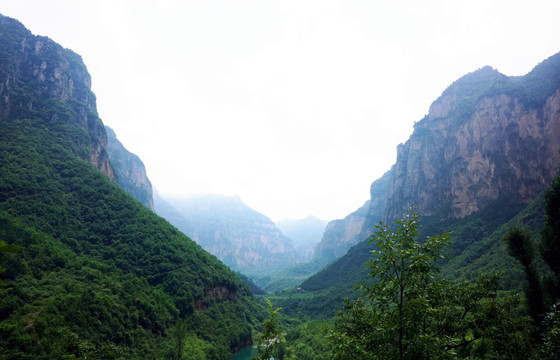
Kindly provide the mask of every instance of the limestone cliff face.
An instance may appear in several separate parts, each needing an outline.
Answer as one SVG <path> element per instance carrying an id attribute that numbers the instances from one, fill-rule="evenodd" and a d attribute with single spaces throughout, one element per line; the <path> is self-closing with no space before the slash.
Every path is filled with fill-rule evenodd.
<path id="1" fill-rule="evenodd" d="M 349 248 L 362 240 L 359 236 L 363 227 L 369 207 L 371 201 L 367 201 L 364 205 L 343 219 L 334 220 L 328 223 L 326 227 L 320 242 L 316 246 L 314 252 L 314 258 L 323 258 L 328 260 L 332 260 L 342 256 L 347 252 Z"/>
<path id="2" fill-rule="evenodd" d="M 372 184 L 370 188 L 370 200 L 354 212 L 343 219 L 331 221 L 327 226 L 320 241 L 315 248 L 314 257 L 320 257 L 331 260 L 341 257 L 353 246 L 360 242 L 368 239 L 373 234 L 375 227 L 384 217 L 390 186 L 394 173 L 394 167 Z"/>
<path id="3" fill-rule="evenodd" d="M 413 203 L 423 215 L 434 215 L 444 218 L 461 218 L 480 210 L 502 196 L 527 203 L 548 185 L 558 173 L 560 164 L 560 55 L 555 55 L 538 66 L 530 74 L 520 78 L 509 78 L 488 67 L 479 70 L 460 79 L 446 90 L 432 105 L 428 115 L 415 125 L 414 131 L 407 143 L 399 145 L 397 157 L 385 212 L 385 222 L 392 222 L 406 213 Z"/>
<path id="4" fill-rule="evenodd" d="M 117 138 L 115 132 L 110 128 L 106 126 L 106 130 L 108 142 L 108 151 L 109 159 L 116 173 L 118 184 L 126 191 L 151 210 L 154 211 L 154 206 L 152 185 L 147 175 L 144 164 L 138 156 L 128 151 Z"/>
<path id="5" fill-rule="evenodd" d="M 77 135 L 79 146 L 75 146 L 73 150 L 77 155 L 97 168 L 114 181 L 116 178 L 107 155 L 107 141 L 104 126 L 97 114 L 95 97 L 91 90 L 91 81 L 90 76 L 80 56 L 71 51 L 62 47 L 47 37 L 35 36 L 16 20 L 0 15 L 0 73 L 0 123 L 6 121 L 18 121 L 34 119 L 41 119 L 43 127 L 47 130 L 52 120 L 60 120 L 79 125 L 83 132 Z"/>
<path id="6" fill-rule="evenodd" d="M 413 204 L 422 215 L 433 216 L 440 220 L 459 219 L 485 208 L 497 200 L 506 198 L 509 202 L 528 203 L 550 183 L 560 170 L 560 54 L 556 54 L 535 67 L 530 73 L 522 77 L 508 77 L 489 67 L 482 68 L 461 78 L 448 87 L 430 107 L 429 114 L 415 124 L 414 131 L 407 142 L 398 146 L 396 163 L 385 175 L 372 184 L 369 207 L 364 215 L 351 214 L 347 218 L 329 224 L 321 241 L 316 250 L 316 255 L 322 253 L 332 257 L 339 257 L 349 248 L 345 245 L 365 240 L 373 233 L 375 225 L 380 221 L 390 224 L 407 214 Z M 356 228 L 361 222 L 363 227 L 357 233 Z"/>
<path id="7" fill-rule="evenodd" d="M 394 166 L 389 170 L 383 176 L 374 182 L 372 184 L 370 188 L 370 198 L 368 210 L 365 216 L 365 220 L 359 235 L 358 234 L 359 241 L 369 239 L 375 230 L 375 225 L 378 225 L 384 218 L 386 206 L 388 199 L 390 187 L 394 174 Z"/>
<path id="8" fill-rule="evenodd" d="M 297 262 L 299 258 L 294 248 L 293 241 L 285 236 L 270 219 L 245 205 L 238 197 L 230 197 L 218 195 L 203 195 L 184 198 L 176 198 L 166 197 L 162 203 L 156 196 L 156 213 L 165 218 L 196 242 L 204 249 L 214 255 L 230 268 L 248 274 L 254 273 L 265 274 L 287 267 Z"/>

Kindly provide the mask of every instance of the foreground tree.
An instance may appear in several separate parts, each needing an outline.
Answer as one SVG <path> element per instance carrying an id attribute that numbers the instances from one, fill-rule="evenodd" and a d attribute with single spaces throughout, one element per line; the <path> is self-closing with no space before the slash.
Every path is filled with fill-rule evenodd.
<path id="1" fill-rule="evenodd" d="M 449 243 L 449 234 L 442 234 L 418 241 L 419 217 L 412 208 L 409 216 L 396 222 L 394 230 L 383 224 L 379 225 L 371 240 L 375 245 L 371 260 L 367 265 L 370 269 L 371 282 L 362 284 L 363 297 L 355 301 L 346 300 L 344 311 L 338 314 L 331 334 L 332 354 L 334 359 L 451 359 L 473 357 L 513 359 L 527 354 L 527 319 L 515 317 L 513 311 L 519 300 L 515 297 L 502 297 L 497 294 L 498 276 L 480 278 L 476 283 L 455 283 L 437 278 L 439 271 L 436 263 L 444 257 L 444 251 Z"/>
<path id="2" fill-rule="evenodd" d="M 270 313 L 268 318 L 264 322 L 262 332 L 261 332 L 257 347 L 258 355 L 255 360 L 283 359 L 284 339 L 284 335 L 280 330 L 277 317 L 281 308 L 274 309 L 271 301 L 267 299 Z"/>
<path id="3" fill-rule="evenodd" d="M 540 246 L 540 251 L 544 260 L 552 271 L 553 275 L 546 279 L 548 290 L 551 296 L 556 299 L 560 298 L 560 209 L 560 175 L 553 182 L 545 192 L 545 224 L 541 231 L 541 236 L 542 240 Z"/>
<path id="4" fill-rule="evenodd" d="M 535 243 L 529 231 L 518 226 L 511 227 L 502 239 L 506 244 L 509 254 L 517 260 L 522 265 L 526 278 L 524 289 L 529 315 L 533 318 L 536 330 L 533 335 L 539 358 L 544 359 L 560 359 L 560 225 L 560 175 L 553 182 L 544 193 L 545 205 L 545 223 L 541 231 L 541 240 L 538 253 L 537 254 Z M 549 269 L 547 270 L 537 266 L 539 252 Z"/>
<path id="5" fill-rule="evenodd" d="M 519 261 L 523 268 L 527 278 L 527 282 L 524 286 L 524 291 L 528 305 L 529 310 L 529 314 L 533 319 L 539 329 L 546 311 L 544 293 L 542 283 L 542 276 L 536 266 L 536 260 L 534 240 L 528 230 L 515 226 L 509 229 L 502 239 L 505 242 L 508 249 L 509 255 L 513 257 Z M 537 335 L 540 333 L 537 330 Z"/>

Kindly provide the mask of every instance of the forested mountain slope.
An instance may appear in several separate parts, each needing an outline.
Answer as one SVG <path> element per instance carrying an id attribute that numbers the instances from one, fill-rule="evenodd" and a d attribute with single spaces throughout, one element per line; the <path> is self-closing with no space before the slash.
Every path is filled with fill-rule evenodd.
<path id="1" fill-rule="evenodd" d="M 0 240 L 23 246 L 23 250 L 7 263 L 0 292 L 0 359 L 102 358 L 171 358 L 181 349 L 200 359 L 230 359 L 231 350 L 251 341 L 251 330 L 260 311 L 250 291 L 237 275 L 164 220 L 142 205 L 115 183 L 116 177 L 107 155 L 107 140 L 104 127 L 97 114 L 88 73 L 80 57 L 47 38 L 34 36 L 15 20 L 0 16 L 0 202 Z"/>

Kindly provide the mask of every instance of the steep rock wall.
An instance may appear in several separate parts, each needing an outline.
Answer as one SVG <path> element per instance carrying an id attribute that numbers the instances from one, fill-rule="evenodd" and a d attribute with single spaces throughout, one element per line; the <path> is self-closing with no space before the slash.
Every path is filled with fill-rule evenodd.
<path id="1" fill-rule="evenodd" d="M 151 183 L 147 175 L 144 164 L 138 156 L 128 151 L 117 138 L 115 133 L 111 128 L 106 127 L 108 143 L 108 151 L 109 159 L 116 173 L 119 185 L 131 195 L 154 212 L 153 190 Z"/>
<path id="2" fill-rule="evenodd" d="M 326 227 L 320 242 L 316 246 L 314 252 L 314 258 L 323 258 L 328 260 L 332 260 L 342 256 L 347 252 L 349 248 L 362 240 L 359 236 L 365 221 L 368 210 L 370 206 L 370 201 L 367 201 L 364 205 L 351 214 L 342 219 L 334 220 L 328 223 Z"/>
<path id="3" fill-rule="evenodd" d="M 441 97 L 433 103 L 427 116 L 415 125 L 414 131 L 407 143 L 399 145 L 397 159 L 390 187 L 385 217 L 385 222 L 392 222 L 404 215 L 413 203 L 424 215 L 434 215 L 444 218 L 462 218 L 484 208 L 493 201 L 501 197 L 506 197 L 526 203 L 530 201 L 549 184 L 558 173 L 560 166 L 560 88 L 550 89 L 550 83 L 545 86 L 550 90 L 538 101 L 528 101 L 529 95 L 526 91 L 530 86 L 524 78 L 508 78 L 489 68 L 483 68 L 460 79 L 443 93 Z M 549 77 L 551 82 L 557 81 L 560 67 L 556 66 Z M 547 60 L 558 62 L 557 56 Z"/>
<path id="4" fill-rule="evenodd" d="M 97 115 L 95 95 L 91 91 L 91 78 L 80 56 L 68 49 L 65 49 L 47 37 L 35 36 L 16 20 L 0 15 L 0 122 L 17 120 L 42 119 L 46 128 L 50 121 L 62 119 L 77 125 L 85 132 L 86 141 L 85 149 L 74 149 L 76 154 L 97 168 L 115 182 L 116 177 L 108 158 L 107 149 L 107 140 L 103 123 Z"/>

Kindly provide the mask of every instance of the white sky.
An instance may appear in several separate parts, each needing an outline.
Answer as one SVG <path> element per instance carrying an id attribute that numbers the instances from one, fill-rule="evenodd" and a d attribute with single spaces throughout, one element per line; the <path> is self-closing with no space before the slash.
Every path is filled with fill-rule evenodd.
<path id="1" fill-rule="evenodd" d="M 428 111 L 430 104 L 457 78 L 488 64 L 507 75 L 523 75 L 544 59 L 560 51 L 560 0 L 503 1 L 481 0 L 338 1 L 330 0 L 265 1 L 107 0 L 0 0 L 0 13 L 18 19 L 35 34 L 45 35 L 82 56 L 91 75 L 99 113 L 104 123 L 112 127 L 123 144 L 143 160 L 153 185 L 162 195 L 208 193 L 239 195 L 246 204 L 276 221 L 285 218 L 302 218 L 311 214 L 326 220 L 345 217 L 369 199 L 369 186 L 396 162 L 396 146 L 409 138 L 414 121 L 420 120 Z"/>

